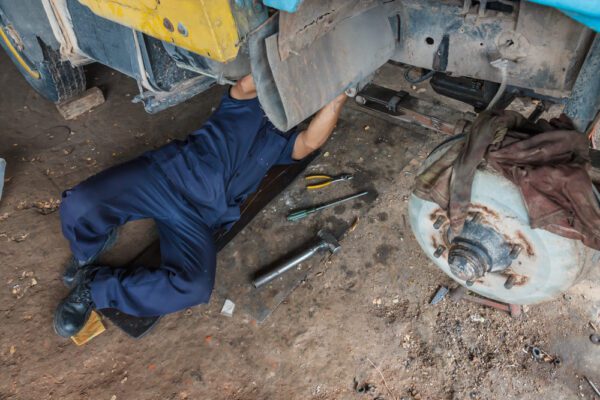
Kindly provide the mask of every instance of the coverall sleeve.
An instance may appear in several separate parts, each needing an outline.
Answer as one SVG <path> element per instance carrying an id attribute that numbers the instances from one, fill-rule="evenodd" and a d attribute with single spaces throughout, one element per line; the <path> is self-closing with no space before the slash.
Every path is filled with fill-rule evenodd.
<path id="1" fill-rule="evenodd" d="M 292 157 L 294 146 L 300 132 L 300 129 L 294 128 L 291 132 L 287 132 L 288 137 L 287 142 L 279 158 L 275 164 L 278 165 L 283 165 L 292 164 L 297 162 L 300 160 L 294 160 Z M 286 135 L 285 133 L 280 135 Z"/>

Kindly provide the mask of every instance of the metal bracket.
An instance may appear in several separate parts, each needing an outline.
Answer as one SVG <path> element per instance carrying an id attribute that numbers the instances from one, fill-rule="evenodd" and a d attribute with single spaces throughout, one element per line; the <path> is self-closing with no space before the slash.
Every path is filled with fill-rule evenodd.
<path id="1" fill-rule="evenodd" d="M 453 135 L 461 133 L 470 126 L 470 122 L 462 118 L 453 123 L 436 116 L 429 114 L 426 110 L 436 109 L 439 111 L 445 111 L 449 114 L 458 112 L 440 105 L 434 105 L 425 101 L 412 96 L 404 90 L 399 92 L 373 84 L 369 84 L 355 96 L 356 103 L 367 109 L 382 113 L 404 122 L 417 124 L 444 134 Z"/>

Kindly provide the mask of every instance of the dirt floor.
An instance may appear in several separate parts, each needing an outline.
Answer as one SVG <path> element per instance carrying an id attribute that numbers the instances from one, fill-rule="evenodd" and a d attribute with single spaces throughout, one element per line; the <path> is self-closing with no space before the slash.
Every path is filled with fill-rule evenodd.
<path id="1" fill-rule="evenodd" d="M 0 154 L 8 163 L 4 195 L 0 204 L 0 399 L 369 399 L 591 399 L 595 398 L 583 375 L 600 385 L 600 348 L 588 340 L 593 325 L 600 327 L 600 289 L 598 271 L 555 301 L 527 307 L 518 321 L 500 312 L 465 303 L 455 304 L 446 299 L 435 306 L 428 304 L 439 285 L 453 285 L 452 280 L 437 269 L 421 251 L 407 223 L 407 201 L 416 166 L 443 137 L 420 128 L 392 124 L 348 107 L 322 155 L 308 167 L 311 172 L 350 172 L 357 175 L 356 181 L 314 194 L 306 192 L 300 179 L 277 198 L 219 254 L 218 271 L 239 267 L 254 270 L 302 244 L 322 226 L 361 217 L 356 229 L 343 241 L 343 250 L 328 261 L 305 264 L 305 279 L 262 325 L 238 309 L 231 319 L 219 314 L 225 297 L 243 305 L 245 299 L 230 292 L 221 272 L 210 303 L 165 317 L 150 334 L 136 342 L 108 323 L 106 332 L 82 347 L 57 336 L 52 329 L 53 308 L 67 293 L 59 278 L 70 251 L 61 234 L 56 206 L 62 191 L 95 173 L 186 134 L 201 125 L 218 101 L 223 89 L 218 87 L 180 106 L 154 116 L 147 115 L 141 106 L 129 102 L 136 93 L 135 81 L 95 65 L 88 68 L 88 81 L 105 92 L 107 103 L 72 122 L 64 122 L 53 105 L 41 99 L 19 75 L 4 54 L 0 52 Z M 368 186 L 379 192 L 377 200 L 340 206 L 296 225 L 283 219 L 289 209 L 353 192 Z M 141 221 L 124 228 L 118 245 L 105 261 L 111 265 L 123 265 L 157 237 L 151 222 Z M 527 350 L 534 345 L 563 360 L 560 366 L 534 361 Z M 239 285 L 248 285 L 247 275 L 239 274 Z"/>

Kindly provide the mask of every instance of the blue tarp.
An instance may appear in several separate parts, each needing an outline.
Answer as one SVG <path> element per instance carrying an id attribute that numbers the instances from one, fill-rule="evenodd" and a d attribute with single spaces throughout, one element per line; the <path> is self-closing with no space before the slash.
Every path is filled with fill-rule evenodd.
<path id="1" fill-rule="evenodd" d="M 529 1 L 559 9 L 567 15 L 579 22 L 586 25 L 596 31 L 600 33 L 600 0 L 529 0 Z"/>
<path id="2" fill-rule="evenodd" d="M 2 198 L 2 194 L 4 181 L 4 178 L 6 163 L 4 159 L 0 158 L 0 199 Z"/>
<path id="3" fill-rule="evenodd" d="M 292 13 L 296 11 L 303 0 L 263 0 L 264 5 L 284 11 Z"/>

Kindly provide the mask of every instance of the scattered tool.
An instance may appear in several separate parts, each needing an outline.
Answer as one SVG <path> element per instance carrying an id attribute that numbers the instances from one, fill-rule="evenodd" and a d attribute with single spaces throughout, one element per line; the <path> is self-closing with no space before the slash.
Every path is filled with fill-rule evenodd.
<path id="1" fill-rule="evenodd" d="M 600 396 L 600 390 L 596 386 L 590 379 L 585 376 L 584 377 L 585 379 L 591 387 L 597 396 Z"/>
<path id="2" fill-rule="evenodd" d="M 529 350 L 531 354 L 536 361 L 550 363 L 555 366 L 559 366 L 562 362 L 560 357 L 550 354 L 538 347 L 534 346 L 529 346 Z"/>
<path id="3" fill-rule="evenodd" d="M 353 174 L 341 174 L 336 176 L 324 175 L 318 175 L 309 175 L 305 177 L 305 181 L 309 181 L 320 180 L 317 182 L 307 184 L 306 187 L 308 190 L 312 190 L 324 188 L 336 182 L 344 181 L 348 181 L 353 179 Z"/>
<path id="4" fill-rule="evenodd" d="M 335 254 L 341 247 L 338 241 L 331 232 L 324 230 L 320 230 L 317 235 L 317 242 L 309 248 L 282 263 L 272 270 L 264 274 L 257 276 L 252 283 L 255 288 L 258 288 L 266 284 L 311 257 L 315 254 L 322 250 L 328 250 L 331 254 Z"/>
<path id="5" fill-rule="evenodd" d="M 449 291 L 448 287 L 442 286 L 436 291 L 436 292 L 430 303 L 432 305 L 438 304 L 446 296 Z"/>
<path id="6" fill-rule="evenodd" d="M 475 296 L 467 294 L 468 289 L 462 286 L 458 286 L 458 287 L 450 291 L 450 297 L 453 301 L 458 302 L 463 299 L 471 302 L 500 310 L 508 313 L 511 317 L 516 318 L 521 317 L 521 306 L 513 304 L 508 304 L 499 302 L 489 299 Z"/>
<path id="7" fill-rule="evenodd" d="M 359 193 L 355 194 L 336 200 L 320 205 L 311 207 L 306 209 L 295 211 L 291 213 L 287 217 L 287 221 L 297 221 L 307 217 L 309 215 L 327 208 L 333 207 L 343 203 L 366 195 L 370 193 L 369 191 L 364 191 Z"/>

